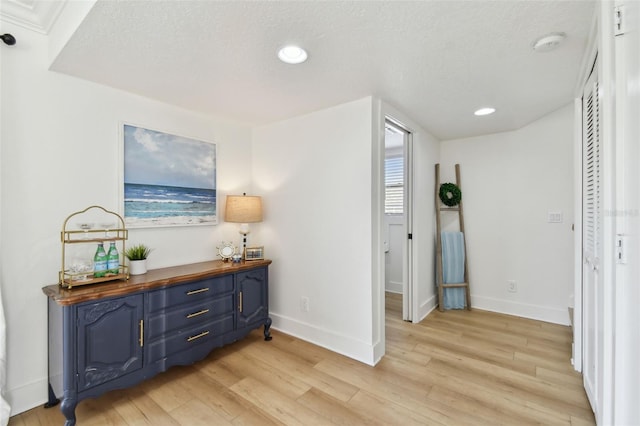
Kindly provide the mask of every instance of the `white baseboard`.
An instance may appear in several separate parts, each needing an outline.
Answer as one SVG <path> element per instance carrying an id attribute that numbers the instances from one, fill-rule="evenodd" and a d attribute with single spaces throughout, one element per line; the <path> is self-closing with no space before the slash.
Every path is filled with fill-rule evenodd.
<path id="1" fill-rule="evenodd" d="M 536 305 L 527 304 L 500 299 L 472 295 L 472 307 L 484 310 L 523 317 L 563 325 L 570 325 L 568 311 L 566 307 L 562 309 Z"/>
<path id="2" fill-rule="evenodd" d="M 46 377 L 40 380 L 8 390 L 6 394 L 6 398 L 11 407 L 11 416 L 13 416 L 29 410 L 45 403 L 48 399 L 48 381 Z M 56 395 L 57 397 L 61 397 L 61 395 Z"/>
<path id="3" fill-rule="evenodd" d="M 418 323 L 422 321 L 427 315 L 435 309 L 436 305 L 436 296 L 434 295 L 429 298 L 423 303 L 419 306 L 419 310 L 414 317 L 413 323 Z"/>
<path id="4" fill-rule="evenodd" d="M 381 343 L 374 345 L 369 344 L 335 332 L 330 330 L 323 329 L 298 320 L 270 312 L 270 316 L 272 320 L 272 328 L 330 350 L 341 354 L 366 364 L 373 366 L 379 359 L 382 356 L 380 352 L 384 353 L 384 347 Z"/>
<path id="5" fill-rule="evenodd" d="M 382 359 L 386 352 L 386 345 L 384 342 L 378 341 L 373 347 L 373 364 L 368 364 L 371 365 L 375 365 Z"/>
<path id="6" fill-rule="evenodd" d="M 390 281 L 385 284 L 385 291 L 388 292 L 400 294 L 403 294 L 403 283 L 401 282 Z"/>

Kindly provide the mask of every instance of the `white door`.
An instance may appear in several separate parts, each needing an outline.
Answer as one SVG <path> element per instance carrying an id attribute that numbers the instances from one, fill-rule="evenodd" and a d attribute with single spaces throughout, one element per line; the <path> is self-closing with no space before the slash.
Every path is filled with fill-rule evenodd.
<path id="1" fill-rule="evenodd" d="M 594 64 L 593 70 L 584 87 L 582 100 L 583 122 L 583 162 L 582 166 L 583 174 L 583 217 L 582 221 L 583 245 L 582 304 L 583 350 L 583 376 L 585 389 L 597 418 L 598 408 L 599 365 L 602 361 L 602 342 L 598 340 L 602 334 L 601 326 L 602 322 L 602 301 L 600 293 L 599 268 L 600 268 L 602 232 L 601 219 L 601 168 L 600 123 L 597 70 L 597 64 Z"/>
<path id="2" fill-rule="evenodd" d="M 639 87 L 640 65 L 640 3 L 636 1 L 621 2 L 618 11 L 621 15 L 621 30 L 616 32 L 615 42 L 616 112 L 616 160 L 617 206 L 616 210 L 620 212 L 617 216 L 616 237 L 617 243 L 614 322 L 615 326 L 614 345 L 614 390 L 613 425 L 640 425 L 640 419 L 640 347 L 640 166 L 640 92 Z"/>
<path id="3" fill-rule="evenodd" d="M 385 290 L 403 294 L 403 319 L 407 321 L 413 321 L 412 242 L 410 238 L 412 223 L 412 141 L 410 132 L 400 125 L 387 118 L 385 125 L 385 217 L 384 221 L 385 231 Z"/>

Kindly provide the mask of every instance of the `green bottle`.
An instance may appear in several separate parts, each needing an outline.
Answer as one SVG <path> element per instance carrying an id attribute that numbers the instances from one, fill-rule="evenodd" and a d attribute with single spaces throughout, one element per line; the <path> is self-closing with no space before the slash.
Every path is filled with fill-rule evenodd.
<path id="1" fill-rule="evenodd" d="M 119 274 L 119 265 L 120 267 L 119 258 L 119 254 L 114 242 L 110 242 L 110 246 L 107 255 L 107 274 L 115 275 Z"/>
<path id="2" fill-rule="evenodd" d="M 99 243 L 94 257 L 94 278 L 98 278 L 105 277 L 107 270 L 107 255 L 104 249 L 103 243 Z"/>

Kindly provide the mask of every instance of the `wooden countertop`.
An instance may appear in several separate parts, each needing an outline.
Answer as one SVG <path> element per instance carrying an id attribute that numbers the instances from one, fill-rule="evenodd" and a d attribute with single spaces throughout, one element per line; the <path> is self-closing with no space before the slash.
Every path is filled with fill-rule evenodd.
<path id="1" fill-rule="evenodd" d="M 127 281 L 119 280 L 102 283 L 76 287 L 71 289 L 67 289 L 57 284 L 50 285 L 42 288 L 45 295 L 61 305 L 65 306 L 108 297 L 125 295 L 139 291 L 182 283 L 256 268 L 269 265 L 273 261 L 265 259 L 238 263 L 228 262 L 217 260 L 150 270 L 146 274 L 132 276 Z"/>

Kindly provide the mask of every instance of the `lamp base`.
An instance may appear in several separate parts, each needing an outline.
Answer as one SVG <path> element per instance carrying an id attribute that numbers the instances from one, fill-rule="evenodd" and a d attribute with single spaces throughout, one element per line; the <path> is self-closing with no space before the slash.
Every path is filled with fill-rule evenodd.
<path id="1" fill-rule="evenodd" d="M 247 236 L 248 232 L 241 232 L 241 233 L 243 236 L 242 253 L 241 252 L 242 258 L 242 260 L 246 260 L 246 248 Z"/>

